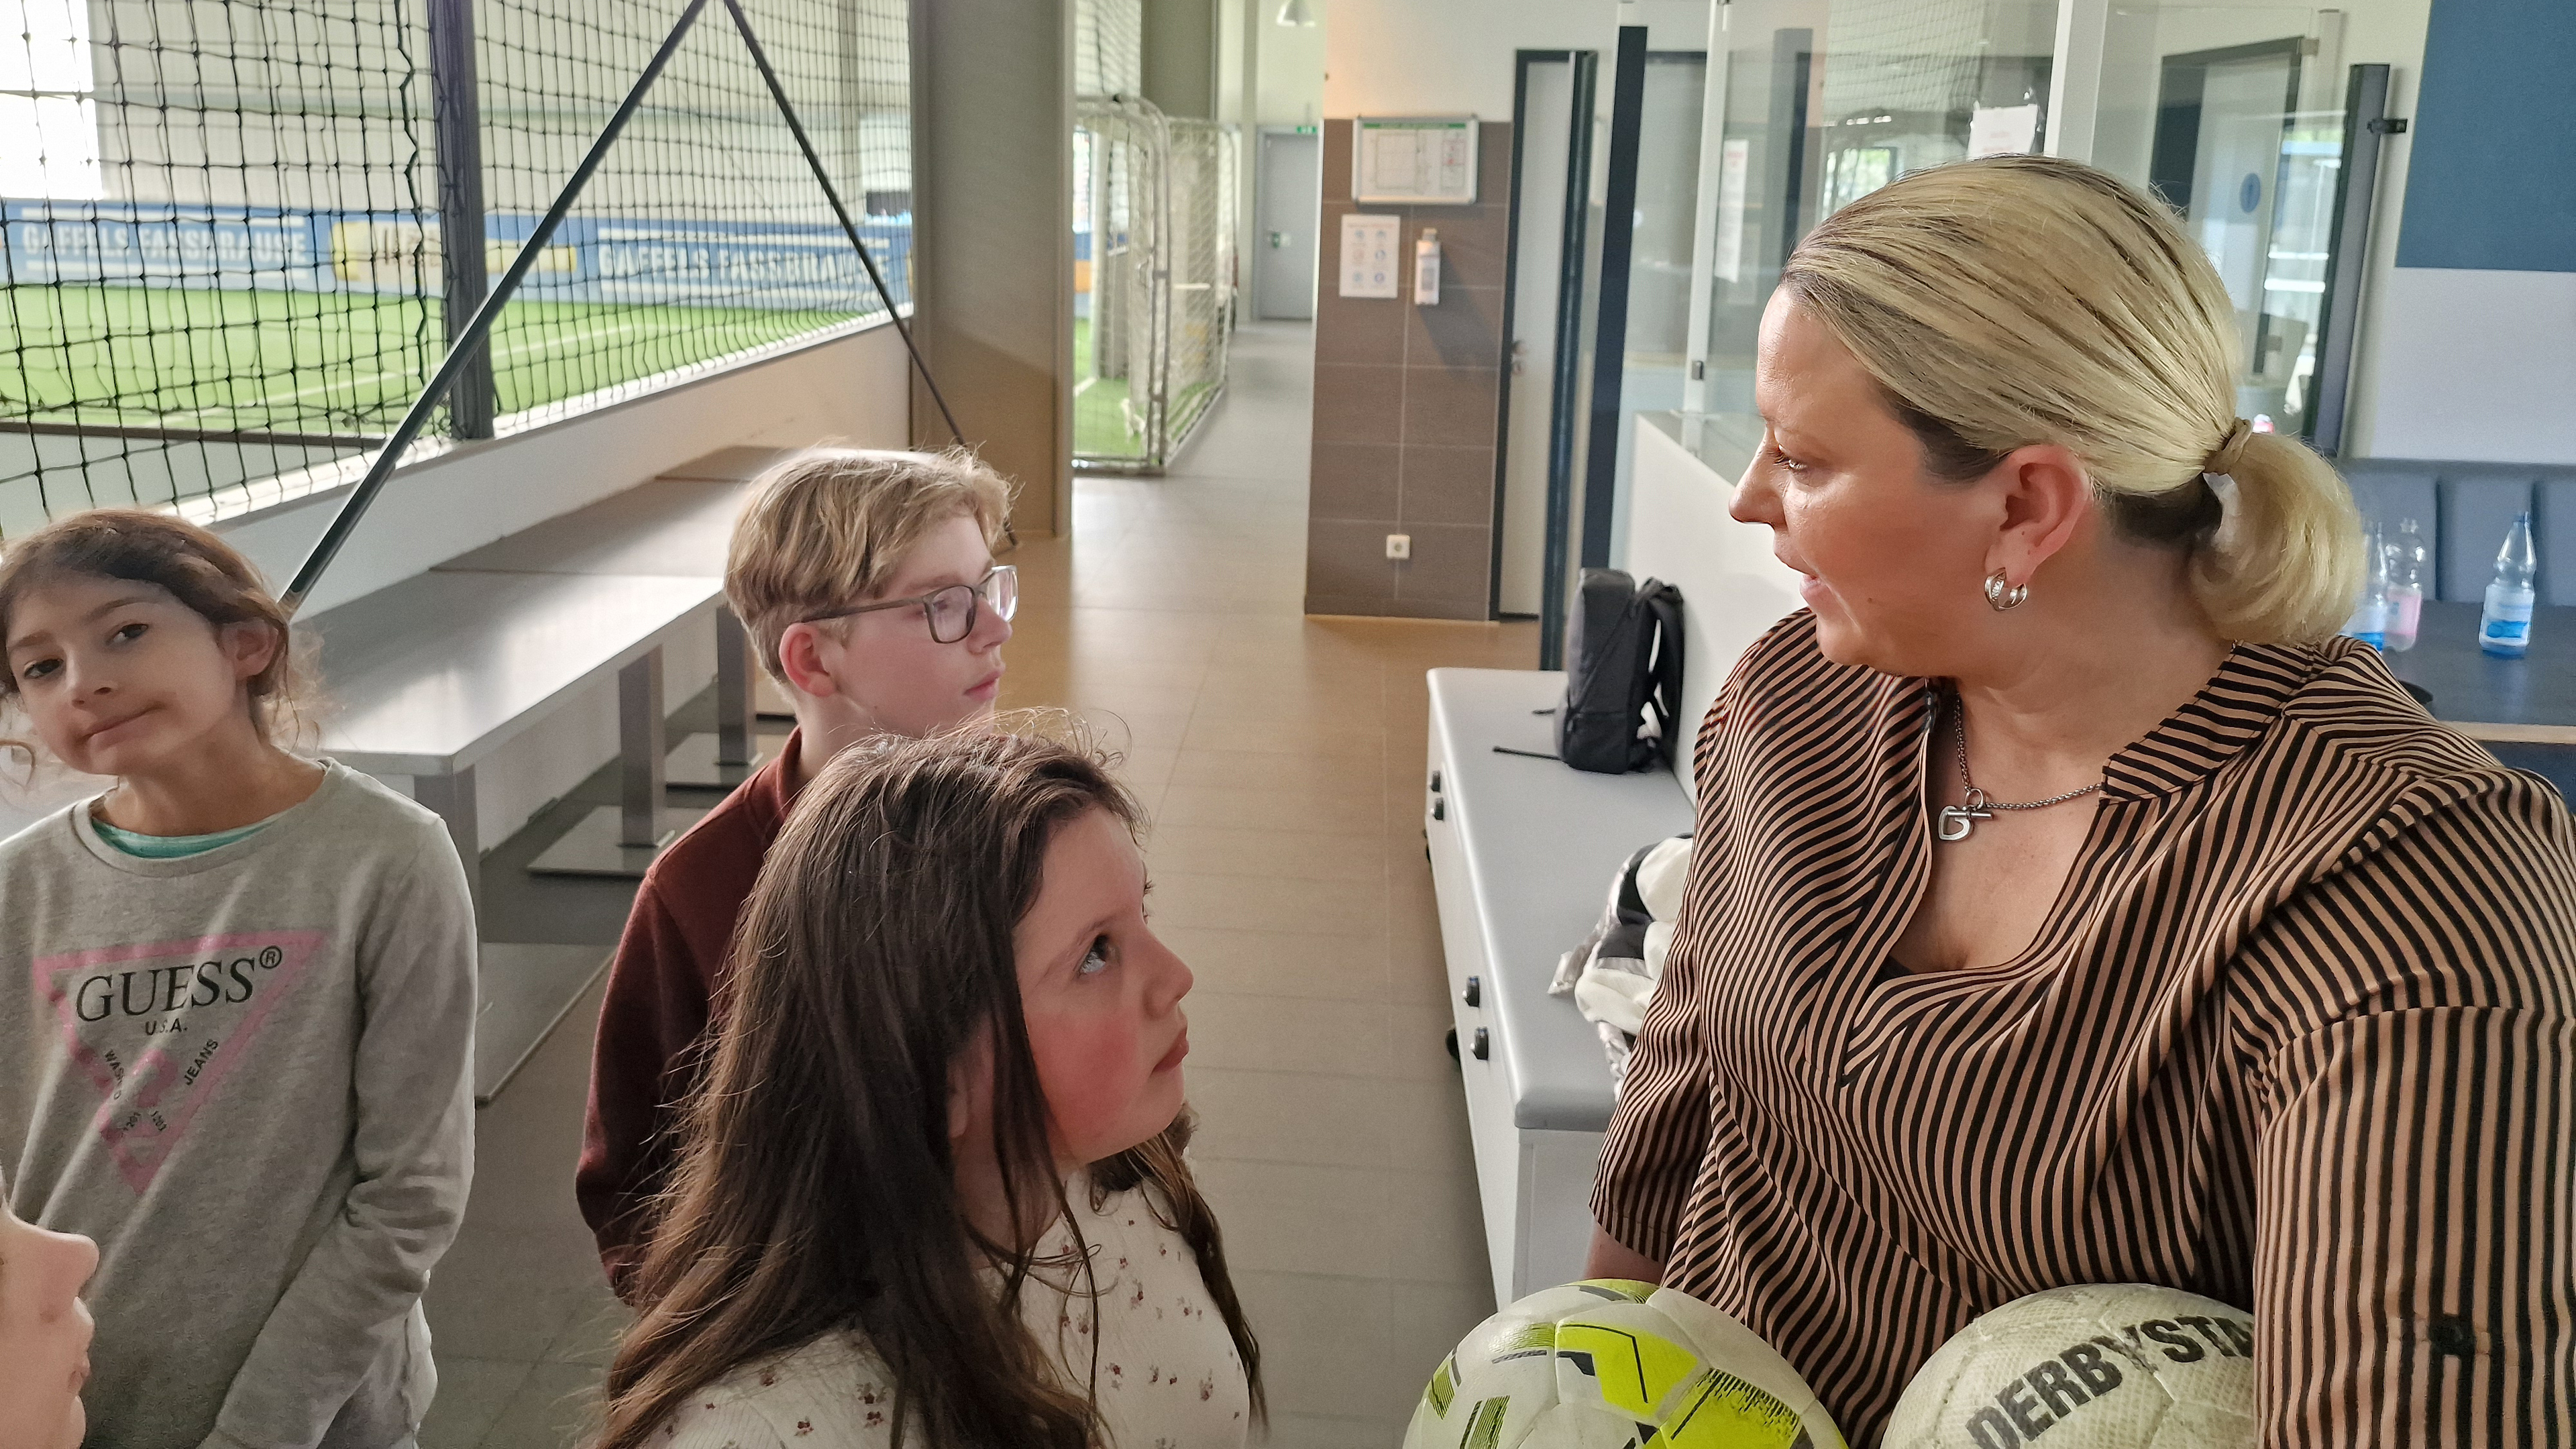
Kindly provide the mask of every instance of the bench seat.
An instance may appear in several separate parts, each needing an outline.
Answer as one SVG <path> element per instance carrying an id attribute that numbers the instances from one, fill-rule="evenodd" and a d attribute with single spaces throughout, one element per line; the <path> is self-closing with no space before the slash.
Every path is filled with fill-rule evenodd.
<path id="1" fill-rule="evenodd" d="M 1559 960 L 1598 924 L 1614 873 L 1637 848 L 1691 829 L 1692 803 L 1674 776 L 1663 770 L 1615 776 L 1576 771 L 1554 760 L 1498 753 L 1494 747 L 1551 752 L 1553 717 L 1566 685 L 1562 672 L 1443 669 L 1430 671 L 1429 775 L 1424 796 L 1425 821 L 1497 1304 L 1581 1276 L 1592 1225 L 1588 1201 L 1598 1151 L 1616 1100 L 1602 1041 L 1570 1000 L 1546 994 Z"/>

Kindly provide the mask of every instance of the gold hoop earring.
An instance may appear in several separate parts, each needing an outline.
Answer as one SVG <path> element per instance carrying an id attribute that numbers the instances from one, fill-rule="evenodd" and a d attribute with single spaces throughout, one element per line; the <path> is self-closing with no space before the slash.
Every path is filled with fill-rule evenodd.
<path id="1" fill-rule="evenodd" d="M 2025 602 L 2029 593 L 2028 585 L 2007 585 L 2005 571 L 1999 570 L 1984 581 L 1985 596 L 1991 607 L 1998 612 L 2009 611 Z"/>

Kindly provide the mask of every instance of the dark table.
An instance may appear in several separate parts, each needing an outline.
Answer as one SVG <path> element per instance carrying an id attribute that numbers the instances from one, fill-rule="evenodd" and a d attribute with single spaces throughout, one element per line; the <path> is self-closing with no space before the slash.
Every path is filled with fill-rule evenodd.
<path id="1" fill-rule="evenodd" d="M 2576 606 L 2536 608 L 2527 656 L 2506 660 L 2482 653 L 2476 642 L 2482 607 L 2473 603 L 2428 601 L 2423 605 L 2418 641 L 2413 649 L 2384 656 L 2395 676 L 2430 691 L 2434 717 L 2481 742 L 2576 746 Z"/>
<path id="2" fill-rule="evenodd" d="M 2430 691 L 2433 716 L 2483 745 L 2504 764 L 2548 778 L 2566 798 L 2576 799 L 2576 606 L 2536 608 L 2526 657 L 2507 660 L 2483 654 L 2476 641 L 2482 610 L 2478 603 L 2429 601 L 2423 605 L 2416 647 L 2384 656 L 2396 677 Z"/>

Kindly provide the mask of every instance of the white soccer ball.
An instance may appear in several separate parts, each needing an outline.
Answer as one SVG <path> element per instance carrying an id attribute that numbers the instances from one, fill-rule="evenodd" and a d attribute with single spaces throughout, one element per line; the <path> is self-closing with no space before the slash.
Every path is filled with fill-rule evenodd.
<path id="1" fill-rule="evenodd" d="M 2018 1449 L 2045 1439 L 2045 1449 L 2235 1449 L 2256 1444 L 2252 1322 L 2249 1314 L 2212 1299 L 2170 1288 L 2132 1284 L 2072 1286 L 2025 1296 L 1982 1315 L 1949 1341 L 1918 1371 L 1895 1406 L 1883 1442 L 1886 1449 Z"/>
<path id="2" fill-rule="evenodd" d="M 1479 1325 L 1435 1371 L 1406 1433 L 1405 1449 L 1841 1449 L 1844 1441 L 1797 1372 L 1768 1345 L 1723 1313 L 1689 1296 L 1641 1282 L 1591 1279 L 1544 1290 L 1517 1301 Z"/>

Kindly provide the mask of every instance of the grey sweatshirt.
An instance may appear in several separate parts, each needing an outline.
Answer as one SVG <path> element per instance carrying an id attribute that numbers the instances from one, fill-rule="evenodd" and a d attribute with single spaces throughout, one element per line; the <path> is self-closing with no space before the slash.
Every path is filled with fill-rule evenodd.
<path id="1" fill-rule="evenodd" d="M 444 829 L 427 810 L 335 762 L 314 794 L 250 837 L 192 857 L 152 861 L 123 855 L 97 837 L 86 801 L 0 844 L 0 1151 L 15 1211 L 31 1222 L 96 1238 L 102 1262 L 87 1294 L 96 1322 L 87 1443 L 95 1449 L 280 1449 L 284 1446 L 385 1449 L 413 1434 L 436 1384 L 419 1296 L 460 1223 L 471 1175 L 475 930 L 464 877 Z"/>

